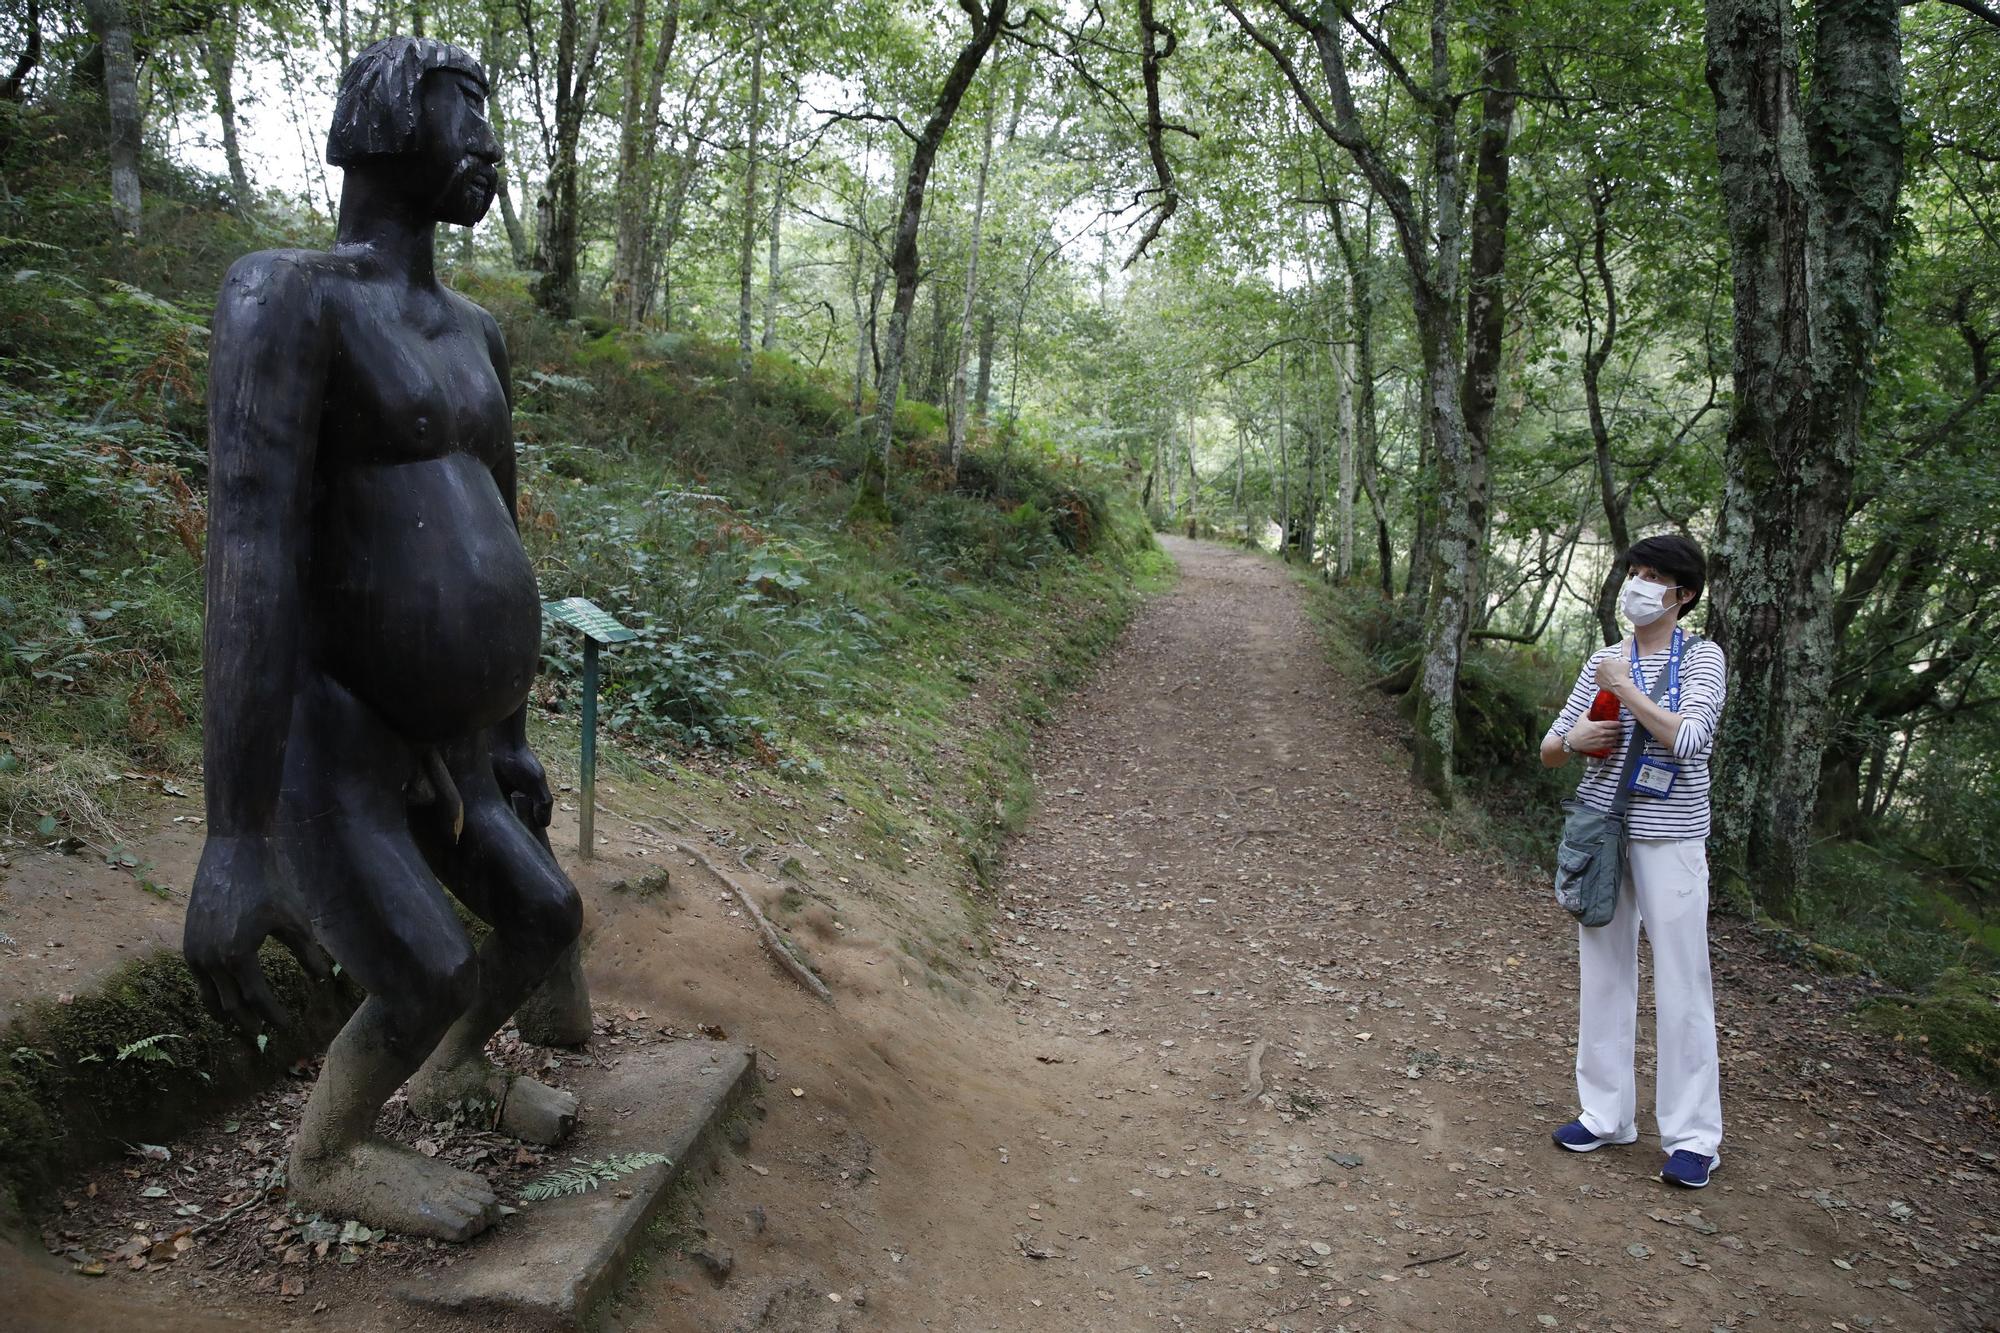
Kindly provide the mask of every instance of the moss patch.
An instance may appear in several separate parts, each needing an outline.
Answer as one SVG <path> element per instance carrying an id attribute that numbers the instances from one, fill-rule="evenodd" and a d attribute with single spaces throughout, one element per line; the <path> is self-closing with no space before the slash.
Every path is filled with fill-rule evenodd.
<path id="1" fill-rule="evenodd" d="M 2000 980 L 1955 967 L 1940 976 L 1926 996 L 1900 1000 L 1885 999 L 1868 1002 L 1861 1012 L 1863 1023 L 1904 1043 L 1916 1045 L 1940 1064 L 1988 1090 L 2000 1088 Z"/>
<path id="2" fill-rule="evenodd" d="M 314 985 L 284 949 L 267 943 L 261 956 L 274 993 L 294 1019 L 290 1027 L 272 1034 L 263 1049 L 211 1017 L 181 956 L 164 952 L 129 964 L 108 977 L 101 988 L 65 1004 L 43 1001 L 0 1034 L 0 1199 L 24 1209 L 40 1202 L 67 1171 L 136 1142 L 161 1142 L 216 1106 L 268 1083 L 294 1062 L 319 1051 L 359 1000 L 352 985 L 343 981 Z M 152 1037 L 150 1048 L 132 1049 Z"/>

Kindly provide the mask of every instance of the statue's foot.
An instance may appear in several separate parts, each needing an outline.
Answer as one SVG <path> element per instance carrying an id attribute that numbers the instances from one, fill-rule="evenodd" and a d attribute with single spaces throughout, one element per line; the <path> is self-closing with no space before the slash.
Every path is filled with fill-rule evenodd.
<path id="1" fill-rule="evenodd" d="M 341 1152 L 306 1159 L 295 1151 L 288 1167 L 287 1200 L 294 1208 L 340 1218 L 353 1218 L 390 1231 L 454 1242 L 464 1241 L 492 1226 L 502 1216 L 499 1201 L 485 1179 L 384 1140 L 370 1139 Z"/>
<path id="2" fill-rule="evenodd" d="M 447 1119 L 457 1107 L 468 1103 L 485 1107 L 499 1131 L 526 1142 L 548 1146 L 563 1142 L 575 1127 L 578 1104 L 573 1094 L 550 1087 L 528 1077 L 503 1073 L 481 1058 L 448 1070 L 434 1071 L 427 1067 L 411 1080 L 407 1093 L 411 1107 L 421 1116 L 434 1120 Z"/>

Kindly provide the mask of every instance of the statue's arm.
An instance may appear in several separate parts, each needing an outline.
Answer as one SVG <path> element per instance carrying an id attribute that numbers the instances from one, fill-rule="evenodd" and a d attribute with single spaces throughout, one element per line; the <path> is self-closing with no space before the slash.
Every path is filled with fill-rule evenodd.
<path id="1" fill-rule="evenodd" d="M 494 765 L 496 779 L 510 803 L 531 827 L 545 830 L 552 814 L 553 802 L 546 776 L 527 741 L 528 700 L 494 729 Z M 510 410 L 504 449 L 500 450 L 492 473 L 518 533 L 517 466 L 511 423 L 513 396 L 510 358 L 499 325 L 487 311 L 478 310 L 487 350 Z"/>
<path id="2" fill-rule="evenodd" d="M 303 638 L 311 486 L 331 348 L 317 285 L 297 261 L 281 255 L 254 254 L 237 261 L 225 279 L 213 323 L 209 394 L 210 502 L 207 539 L 204 718 L 209 836 L 266 835 L 274 814 Z"/>
<path id="3" fill-rule="evenodd" d="M 212 1007 L 246 1028 L 286 1021 L 257 959 L 260 942 L 274 935 L 313 973 L 325 975 L 326 962 L 311 939 L 309 914 L 293 889 L 276 874 L 270 842 L 302 649 L 311 485 L 332 340 L 316 283 L 295 259 L 260 253 L 237 261 L 225 279 L 211 331 L 209 478 L 204 665 L 204 756 L 208 835 L 191 891 L 182 948 Z"/>

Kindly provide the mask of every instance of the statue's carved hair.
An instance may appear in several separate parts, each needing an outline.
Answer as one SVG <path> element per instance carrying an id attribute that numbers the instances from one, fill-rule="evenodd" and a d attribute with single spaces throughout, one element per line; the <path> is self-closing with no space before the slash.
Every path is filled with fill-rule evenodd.
<path id="1" fill-rule="evenodd" d="M 398 36 L 378 41 L 356 56 L 343 75 L 327 143 L 326 161 L 341 168 L 379 158 L 399 156 L 416 150 L 422 80 L 434 71 L 447 70 L 468 75 L 485 91 L 489 83 L 479 63 L 458 47 L 430 38 Z"/>

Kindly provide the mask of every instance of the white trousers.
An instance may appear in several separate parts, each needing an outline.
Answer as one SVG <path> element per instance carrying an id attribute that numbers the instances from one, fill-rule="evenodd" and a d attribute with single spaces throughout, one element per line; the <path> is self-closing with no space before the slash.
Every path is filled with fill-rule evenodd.
<path id="1" fill-rule="evenodd" d="M 1603 927 L 1579 927 L 1580 988 L 1576 1080 L 1582 1125 L 1601 1137 L 1620 1136 L 1636 1123 L 1635 1043 L 1638 994 L 1637 936 L 1642 923 L 1652 951 L 1657 1044 L 1655 1113 L 1663 1152 L 1684 1150 L 1717 1157 L 1723 1129 L 1707 922 L 1709 893 L 1705 843 L 1701 840 L 1633 841 L 1613 920 Z"/>

